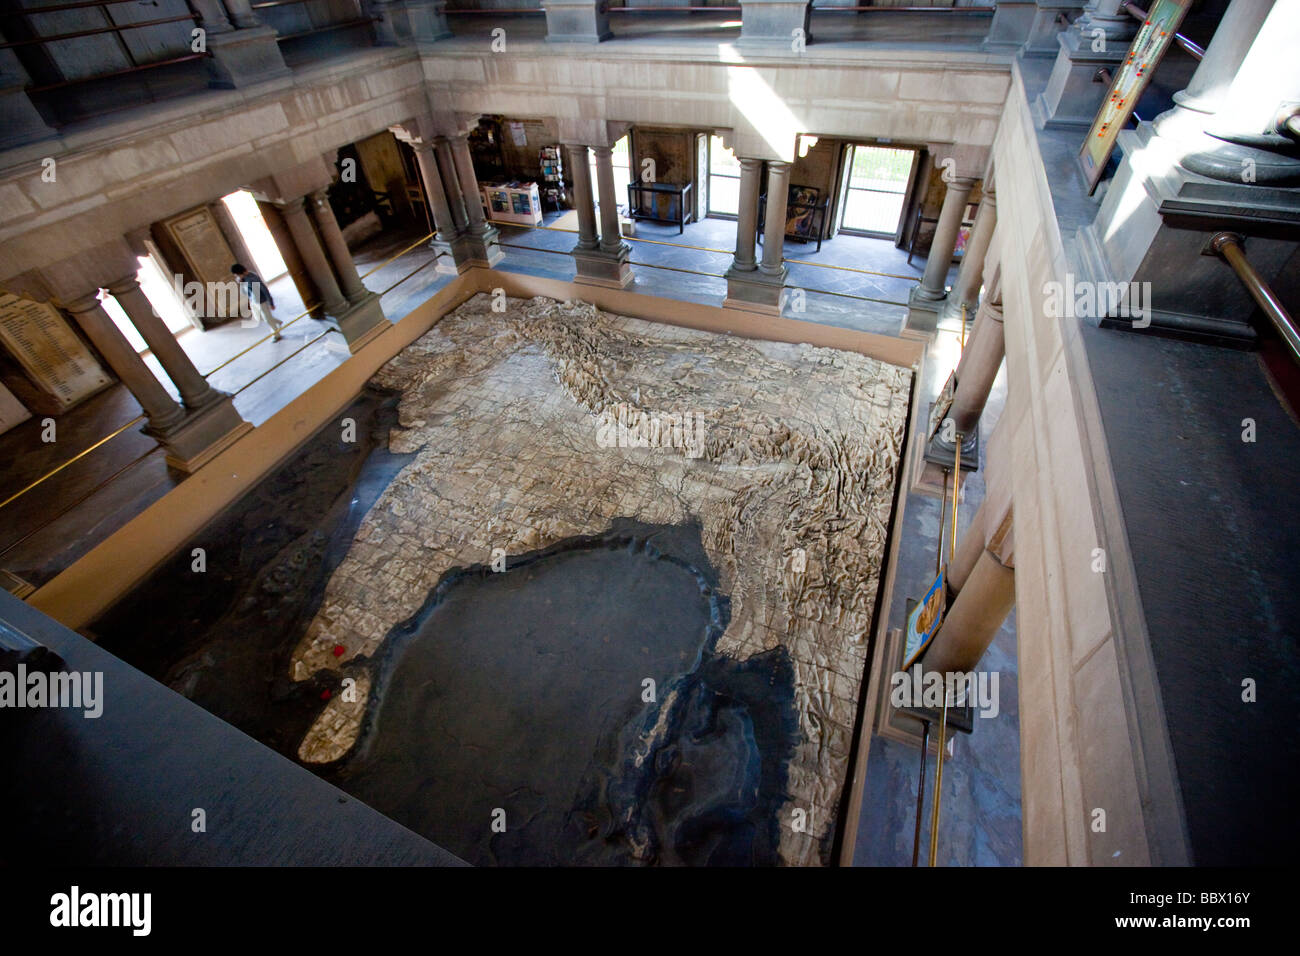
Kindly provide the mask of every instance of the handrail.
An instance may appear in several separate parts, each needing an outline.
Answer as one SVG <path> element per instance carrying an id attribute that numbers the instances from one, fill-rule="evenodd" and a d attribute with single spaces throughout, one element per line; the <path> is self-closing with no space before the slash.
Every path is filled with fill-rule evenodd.
<path id="1" fill-rule="evenodd" d="M 1209 248 L 1232 267 L 1243 284 L 1289 347 L 1293 359 L 1300 364 L 1300 334 L 1286 308 L 1246 257 L 1242 244 L 1245 237 L 1235 233 L 1225 231 L 1217 233 L 1211 238 Z"/>
<path id="2" fill-rule="evenodd" d="M 121 24 L 43 37 L 11 41 L 0 43 L 0 49 L 28 46 L 109 33 L 119 33 L 129 30 L 188 20 L 193 21 L 200 19 L 197 13 L 192 12 L 182 15 Z M 25 11 L 29 13 L 37 13 L 41 11 Z"/>
<path id="3" fill-rule="evenodd" d="M 1200 61 L 1204 56 L 1206 50 L 1180 33 L 1174 33 L 1174 41 L 1190 55 Z M 1123 2 L 1122 7 L 1131 17 L 1144 22 L 1148 16 L 1148 11 L 1142 9 L 1132 2 Z"/>

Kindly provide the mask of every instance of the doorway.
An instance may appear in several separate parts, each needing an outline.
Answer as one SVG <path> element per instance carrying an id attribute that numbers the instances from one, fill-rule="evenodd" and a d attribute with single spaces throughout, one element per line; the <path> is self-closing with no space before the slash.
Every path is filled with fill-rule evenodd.
<path id="1" fill-rule="evenodd" d="M 917 153 L 912 149 L 855 144 L 849 147 L 843 173 L 840 230 L 850 234 L 892 238 L 897 236 L 906 203 L 906 197 Z"/>

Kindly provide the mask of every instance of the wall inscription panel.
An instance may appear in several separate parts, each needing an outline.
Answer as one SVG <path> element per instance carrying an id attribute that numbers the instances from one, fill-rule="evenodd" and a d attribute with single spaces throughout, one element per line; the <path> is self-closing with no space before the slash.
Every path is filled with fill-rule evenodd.
<path id="1" fill-rule="evenodd" d="M 200 207 L 165 221 L 164 225 L 173 240 L 187 260 L 188 265 L 195 278 L 202 282 L 223 282 L 231 279 L 230 267 L 237 260 L 216 219 L 207 207 Z"/>
<path id="2" fill-rule="evenodd" d="M 0 340 L 38 386 L 45 390 L 64 410 L 112 383 L 111 379 L 54 305 L 3 293 L 0 297 Z"/>

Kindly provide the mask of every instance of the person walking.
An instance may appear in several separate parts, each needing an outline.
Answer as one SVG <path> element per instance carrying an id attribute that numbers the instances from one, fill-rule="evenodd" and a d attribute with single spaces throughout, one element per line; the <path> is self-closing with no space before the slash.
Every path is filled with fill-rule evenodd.
<path id="1" fill-rule="evenodd" d="M 252 272 L 240 263 L 231 265 L 231 271 L 239 283 L 242 290 L 249 300 L 253 312 L 254 324 L 260 318 L 265 320 L 267 325 L 273 330 L 273 341 L 280 341 L 282 324 L 274 313 L 275 304 L 269 290 L 258 275 Z"/>

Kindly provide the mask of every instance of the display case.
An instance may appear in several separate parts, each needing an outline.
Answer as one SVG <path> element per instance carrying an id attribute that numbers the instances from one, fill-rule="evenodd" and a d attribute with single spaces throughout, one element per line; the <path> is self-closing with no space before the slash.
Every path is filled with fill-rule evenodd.
<path id="1" fill-rule="evenodd" d="M 490 221 L 532 226 L 541 225 L 543 217 L 538 186 L 534 183 L 511 182 L 498 184 L 484 184 L 482 188 L 485 209 Z"/>
<path id="2" fill-rule="evenodd" d="M 545 146 L 539 150 L 539 162 L 541 173 L 541 194 L 543 201 L 557 211 L 567 208 L 569 203 L 563 177 L 563 163 L 560 146 Z"/>

